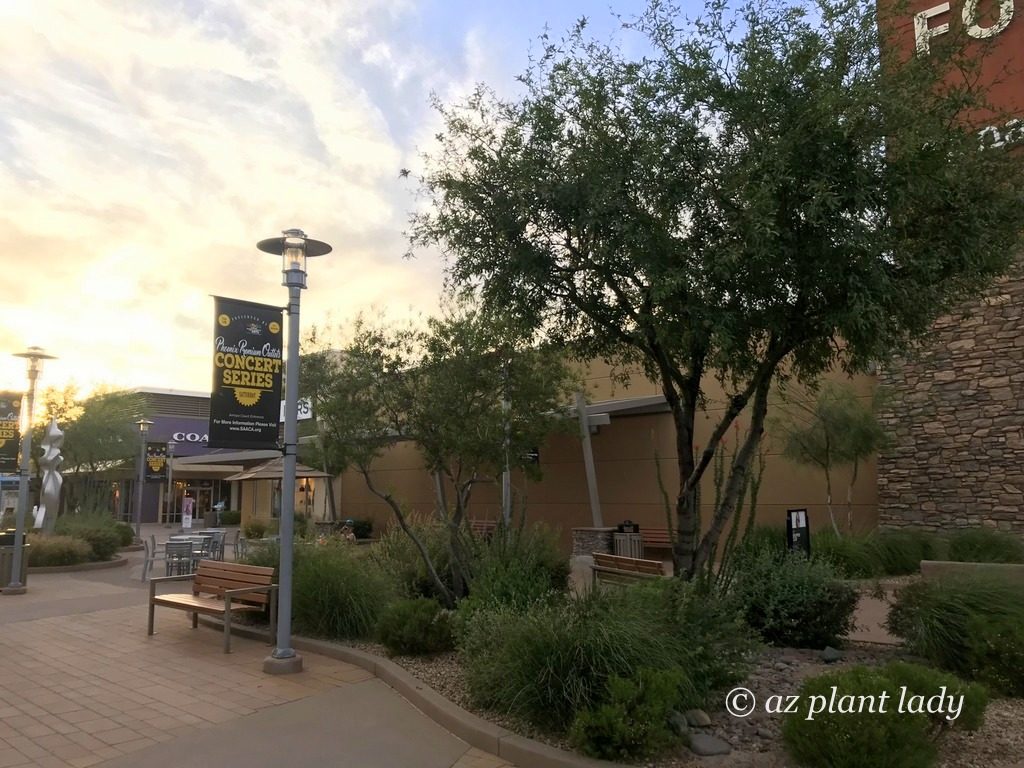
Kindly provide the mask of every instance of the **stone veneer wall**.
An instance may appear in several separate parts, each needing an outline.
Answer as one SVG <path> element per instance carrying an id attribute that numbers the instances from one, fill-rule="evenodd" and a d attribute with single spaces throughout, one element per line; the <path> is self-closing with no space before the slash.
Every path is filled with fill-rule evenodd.
<path id="1" fill-rule="evenodd" d="M 894 443 L 878 460 L 879 527 L 917 526 L 932 530 L 948 530 L 985 525 L 1024 535 L 1024 296 L 1024 277 L 1017 275 L 999 282 L 985 297 L 968 308 L 969 314 L 958 313 L 940 319 L 934 327 L 935 336 L 924 349 L 906 359 L 894 361 L 880 373 L 880 383 L 892 396 L 881 417 Z"/>
<path id="2" fill-rule="evenodd" d="M 617 529 L 613 527 L 604 527 L 600 528 L 588 527 L 578 527 L 572 529 L 572 557 L 588 556 L 595 552 L 611 554 L 613 550 L 613 539 L 612 535 Z"/>

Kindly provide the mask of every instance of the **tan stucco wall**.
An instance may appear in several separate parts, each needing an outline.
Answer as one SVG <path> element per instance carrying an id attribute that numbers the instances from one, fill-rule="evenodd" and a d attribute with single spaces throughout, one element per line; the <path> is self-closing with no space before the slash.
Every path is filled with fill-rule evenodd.
<path id="1" fill-rule="evenodd" d="M 658 486 L 655 457 L 660 461 L 664 486 L 671 503 L 678 487 L 672 420 L 668 413 L 615 417 L 592 437 L 598 486 L 604 524 L 615 524 L 627 518 L 647 527 L 666 527 L 665 505 Z M 541 448 L 542 482 L 528 482 L 519 474 L 513 476 L 513 485 L 521 499 L 525 496 L 527 520 L 547 522 L 560 529 L 567 549 L 571 527 L 592 525 L 580 440 L 577 432 L 552 436 Z M 758 521 L 784 525 L 786 508 L 807 507 L 815 530 L 827 525 L 825 480 L 823 472 L 793 464 L 781 456 L 768 433 L 766 466 L 757 509 Z M 423 470 L 420 456 L 414 445 L 403 442 L 389 451 L 374 464 L 374 482 L 392 492 L 408 510 L 430 515 L 434 507 L 433 482 Z M 340 516 L 373 519 L 376 532 L 392 522 L 389 509 L 368 491 L 362 478 L 351 471 L 341 478 L 338 496 Z M 627 388 L 611 379 L 607 365 L 595 362 L 586 373 L 589 401 L 659 394 L 657 385 L 635 375 Z M 854 489 L 854 519 L 857 530 L 873 529 L 877 521 L 877 499 L 875 459 L 862 463 Z M 500 486 L 478 486 L 471 504 L 471 517 L 493 519 L 500 515 Z M 717 385 L 708 388 L 708 409 L 698 418 L 697 445 L 705 444 L 722 408 L 722 391 Z M 846 518 L 845 497 L 851 469 L 833 470 L 833 490 L 837 516 L 842 523 Z M 702 485 L 702 520 L 709 520 L 714 500 L 713 474 L 709 470 Z M 850 381 L 860 396 L 870 399 L 875 387 L 874 376 L 861 376 Z M 749 421 L 744 414 L 740 421 L 741 435 Z M 728 451 L 735 442 L 735 433 L 730 433 Z"/>

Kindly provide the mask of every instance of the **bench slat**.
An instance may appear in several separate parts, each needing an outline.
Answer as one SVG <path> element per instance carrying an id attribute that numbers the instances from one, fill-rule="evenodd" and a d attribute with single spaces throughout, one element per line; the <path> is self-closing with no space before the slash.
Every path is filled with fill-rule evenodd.
<path id="1" fill-rule="evenodd" d="M 206 614 L 217 615 L 223 614 L 225 607 L 224 601 L 191 595 L 166 595 L 156 597 L 153 602 L 156 605 L 163 605 L 169 607 L 178 607 Z M 234 612 L 257 611 L 263 610 L 261 606 L 248 605 L 243 603 L 236 603 L 233 599 L 230 611 Z"/>

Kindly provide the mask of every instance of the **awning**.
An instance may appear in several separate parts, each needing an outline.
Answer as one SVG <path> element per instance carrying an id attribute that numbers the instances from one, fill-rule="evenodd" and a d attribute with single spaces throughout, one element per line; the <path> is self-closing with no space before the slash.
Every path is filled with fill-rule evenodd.
<path id="1" fill-rule="evenodd" d="M 265 479 L 279 479 L 283 477 L 283 457 L 279 457 L 225 478 L 228 481 L 256 480 Z M 296 467 L 296 477 L 307 478 L 330 478 L 329 474 L 312 468 L 297 462 Z"/>

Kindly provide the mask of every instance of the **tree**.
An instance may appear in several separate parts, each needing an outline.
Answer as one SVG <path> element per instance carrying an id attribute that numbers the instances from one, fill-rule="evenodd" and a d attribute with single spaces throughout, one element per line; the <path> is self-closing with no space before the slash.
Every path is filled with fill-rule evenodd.
<path id="1" fill-rule="evenodd" d="M 357 321 L 351 342 L 336 351 L 322 350 L 305 358 L 314 362 L 303 370 L 302 393 L 312 398 L 315 411 L 323 426 L 324 450 L 340 466 L 351 466 L 363 476 L 369 490 L 388 504 L 400 526 L 413 539 L 443 600 L 452 605 L 465 591 L 471 568 L 463 537 L 467 512 L 475 485 L 494 482 L 506 464 L 536 477 L 540 472 L 526 455 L 554 430 L 571 423 L 560 413 L 579 382 L 564 357 L 557 349 L 535 346 L 499 317 L 482 313 L 471 305 L 461 303 L 448 308 L 443 316 L 428 320 L 425 329 L 376 327 Z M 436 511 L 446 528 L 452 569 L 450 589 L 434 566 L 425 547 L 408 523 L 402 502 L 373 476 L 373 461 L 398 440 L 414 441 L 435 481 Z"/>
<path id="2" fill-rule="evenodd" d="M 81 400 L 73 386 L 62 391 L 48 390 L 43 396 L 47 423 L 54 417 L 65 434 L 62 450 L 63 457 L 64 496 L 67 506 L 89 509 L 104 509 L 109 503 L 109 482 L 103 479 L 103 473 L 126 461 L 130 461 L 139 453 L 139 432 L 134 422 L 144 414 L 144 401 L 140 395 L 129 391 L 102 389 Z"/>
<path id="3" fill-rule="evenodd" d="M 846 494 L 847 519 L 846 524 L 847 531 L 852 531 L 853 488 L 856 482 L 860 462 L 882 449 L 887 444 L 887 436 L 876 415 L 881 390 L 876 390 L 873 401 L 865 403 L 850 386 L 830 383 L 821 387 L 814 397 L 786 397 L 781 408 L 785 415 L 775 420 L 773 431 L 781 436 L 784 456 L 797 463 L 819 468 L 823 471 L 826 481 L 826 506 L 834 533 L 840 535 L 833 508 L 832 469 L 852 464 L 852 471 Z"/>
<path id="4" fill-rule="evenodd" d="M 661 387 L 675 423 L 677 474 L 675 563 L 681 576 L 693 575 L 709 555 L 736 508 L 761 438 L 773 381 L 794 378 L 808 384 L 833 367 L 857 372 L 923 338 L 935 318 L 1009 269 L 1024 227 L 1024 154 L 1003 147 L 983 149 L 966 116 L 978 114 L 984 98 L 969 78 L 946 77 L 953 67 L 970 74 L 972 64 L 961 46 L 945 45 L 930 56 L 909 58 L 881 39 L 875 3 L 859 0 L 786 5 L 768 0 L 733 12 L 713 1 L 702 19 L 683 29 L 675 7 L 655 0 L 634 28 L 646 34 L 652 54 L 630 61 L 614 48 L 585 39 L 583 21 L 560 45 L 545 39 L 542 55 L 522 77 L 523 96 L 502 101 L 482 85 L 461 105 L 438 105 L 445 122 L 435 154 L 426 158 L 421 187 L 433 205 L 411 217 L 411 246 L 439 246 L 448 255 L 450 281 L 480 290 L 484 303 L 536 323 L 550 338 L 573 344 L 578 353 L 638 366 Z M 746 410 L 748 426 L 706 534 L 700 536 L 695 492 L 729 426 Z M 695 414 L 704 404 L 708 377 L 719 379 L 727 395 L 711 437 L 698 456 L 694 451 Z"/>

